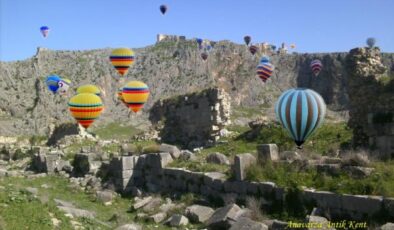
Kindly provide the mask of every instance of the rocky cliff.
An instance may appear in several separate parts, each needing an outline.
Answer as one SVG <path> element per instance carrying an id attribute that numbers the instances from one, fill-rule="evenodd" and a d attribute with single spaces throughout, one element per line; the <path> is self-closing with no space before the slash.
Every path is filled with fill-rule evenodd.
<path id="1" fill-rule="evenodd" d="M 136 54 L 136 61 L 127 76 L 127 80 L 136 79 L 144 81 L 149 85 L 151 92 L 150 98 L 142 114 L 130 114 L 123 104 L 116 99 L 116 90 L 125 83 L 126 79 L 119 79 L 108 59 L 111 49 L 106 49 L 83 51 L 56 51 L 39 48 L 36 55 L 26 60 L 13 62 L 1 62 L 0 75 L 0 136 L 25 135 L 37 134 L 46 135 L 49 131 L 49 125 L 66 122 L 74 121 L 67 110 L 67 103 L 68 99 L 79 85 L 86 83 L 94 83 L 103 89 L 103 101 L 106 108 L 99 120 L 94 123 L 93 128 L 114 121 L 120 121 L 137 125 L 143 120 L 147 120 L 147 111 L 159 99 L 197 91 L 213 86 L 217 86 L 224 89 L 230 96 L 233 105 L 250 106 L 263 105 L 269 112 L 273 111 L 273 104 L 281 92 L 291 87 L 306 87 L 311 88 L 322 94 L 330 109 L 338 111 L 347 110 L 349 105 L 348 86 L 347 82 L 348 74 L 345 67 L 346 53 L 273 55 L 270 60 L 276 67 L 273 76 L 265 85 L 256 77 L 255 68 L 258 63 L 260 55 L 252 56 L 244 45 L 239 45 L 226 41 L 217 42 L 207 61 L 202 61 L 197 45 L 194 41 L 185 40 L 176 42 L 172 41 L 159 42 L 155 45 L 135 50 Z M 72 80 L 73 84 L 67 96 L 52 95 L 46 88 L 44 80 L 48 74 L 56 74 Z M 309 67 L 310 61 L 316 58 L 322 60 L 324 68 L 318 77 L 313 77 Z M 390 70 L 394 62 L 394 54 L 382 54 L 382 62 Z"/>

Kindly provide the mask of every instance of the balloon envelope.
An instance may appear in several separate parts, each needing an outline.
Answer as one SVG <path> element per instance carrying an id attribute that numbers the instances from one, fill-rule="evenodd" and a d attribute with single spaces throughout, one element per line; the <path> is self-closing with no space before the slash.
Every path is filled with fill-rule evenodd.
<path id="1" fill-rule="evenodd" d="M 257 46 L 253 45 L 252 44 L 249 48 L 249 50 L 252 54 L 253 55 L 257 52 L 258 48 Z"/>
<path id="2" fill-rule="evenodd" d="M 261 63 L 266 63 L 270 62 L 270 58 L 267 56 L 265 55 L 261 57 L 260 62 Z"/>
<path id="3" fill-rule="evenodd" d="M 318 76 L 321 71 L 323 67 L 323 66 L 320 60 L 316 59 L 317 60 L 313 60 L 310 65 L 310 67 L 312 71 L 315 76 Z"/>
<path id="4" fill-rule="evenodd" d="M 101 91 L 99 87 L 96 86 L 91 84 L 86 84 L 88 85 L 83 85 L 77 88 L 77 94 L 86 93 L 91 93 L 96 95 L 99 96 L 101 95 Z"/>
<path id="5" fill-rule="evenodd" d="M 266 82 L 267 79 L 270 78 L 273 72 L 274 68 L 274 66 L 268 62 L 261 62 L 257 67 L 257 74 L 260 79 L 264 82 Z"/>
<path id="6" fill-rule="evenodd" d="M 301 146 L 310 135 L 323 123 L 326 112 L 326 105 L 322 97 L 316 92 L 310 89 L 300 88 L 286 90 L 279 98 L 275 106 L 275 111 L 277 119 L 288 132 L 298 146 Z"/>
<path id="7" fill-rule="evenodd" d="M 204 61 L 207 60 L 208 56 L 209 55 L 205 52 L 203 52 L 202 54 L 201 52 L 201 57 Z"/>
<path id="8" fill-rule="evenodd" d="M 164 15 L 165 14 L 167 10 L 167 6 L 165 5 L 161 5 L 160 8 L 161 13 Z"/>
<path id="9" fill-rule="evenodd" d="M 251 37 L 249 36 L 244 36 L 244 41 L 246 45 L 249 45 L 250 41 L 251 41 Z"/>
<path id="10" fill-rule="evenodd" d="M 61 80 L 61 78 L 59 76 L 55 75 L 51 75 L 46 78 L 46 84 L 48 88 L 51 92 L 56 93 L 58 91 L 59 87 L 59 83 Z"/>
<path id="11" fill-rule="evenodd" d="M 75 95 L 71 98 L 68 104 L 69 106 L 69 110 L 74 118 L 78 121 L 77 122 L 85 128 L 88 128 L 100 115 L 104 108 L 103 104 L 101 100 L 97 95 L 89 93 L 83 93 Z"/>
<path id="12" fill-rule="evenodd" d="M 124 87 L 122 92 L 122 96 L 124 100 L 127 104 L 130 109 L 135 113 L 142 109 L 144 105 L 148 99 L 149 95 L 149 90 L 148 86 L 144 83 L 140 81 L 129 81 Z"/>
<path id="13" fill-rule="evenodd" d="M 126 75 L 130 66 L 134 63 L 134 53 L 131 49 L 127 48 L 119 48 L 113 50 L 110 56 L 110 60 L 112 64 L 119 74 L 122 76 Z"/>
<path id="14" fill-rule="evenodd" d="M 44 26 L 40 27 L 40 30 L 44 38 L 48 36 L 49 32 L 49 27 L 47 26 Z"/>

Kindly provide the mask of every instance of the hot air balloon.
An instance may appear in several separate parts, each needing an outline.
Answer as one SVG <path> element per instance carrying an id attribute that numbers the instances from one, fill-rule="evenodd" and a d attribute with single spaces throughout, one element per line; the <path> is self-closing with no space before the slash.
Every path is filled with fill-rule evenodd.
<path id="1" fill-rule="evenodd" d="M 264 55 L 263 55 L 260 60 L 260 63 L 266 63 L 270 62 L 270 58 L 268 56 Z"/>
<path id="2" fill-rule="evenodd" d="M 248 46 L 251 40 L 251 37 L 249 36 L 244 36 L 244 41 L 247 46 Z"/>
<path id="3" fill-rule="evenodd" d="M 326 105 L 322 97 L 316 92 L 310 89 L 300 88 L 286 90 L 279 98 L 275 106 L 275 111 L 277 119 L 288 132 L 299 148 L 312 133 L 318 129 L 318 128 L 323 122 L 326 112 Z"/>
<path id="4" fill-rule="evenodd" d="M 121 102 L 127 106 L 129 105 L 124 101 L 124 99 L 122 94 L 123 92 L 123 88 L 122 87 L 118 89 L 117 93 L 117 97 Z"/>
<path id="5" fill-rule="evenodd" d="M 320 60 L 316 59 L 317 60 L 313 60 L 310 65 L 312 71 L 315 76 L 318 76 L 321 71 L 323 66 Z"/>
<path id="6" fill-rule="evenodd" d="M 205 52 L 201 53 L 201 57 L 205 62 L 207 60 L 208 56 L 209 55 Z"/>
<path id="7" fill-rule="evenodd" d="M 268 62 L 261 62 L 257 67 L 257 74 L 260 79 L 264 82 L 272 75 L 274 68 L 274 66 Z"/>
<path id="8" fill-rule="evenodd" d="M 366 41 L 367 44 L 369 48 L 371 48 L 375 46 L 376 40 L 377 39 L 370 37 L 372 38 L 368 38 Z"/>
<path id="9" fill-rule="evenodd" d="M 199 38 L 197 38 L 196 41 L 198 44 L 200 50 L 202 47 L 203 39 Z"/>
<path id="10" fill-rule="evenodd" d="M 149 90 L 148 86 L 144 83 L 140 81 L 130 81 L 125 85 L 123 89 L 122 94 L 124 100 L 127 104 L 130 109 L 135 113 L 142 109 L 149 96 Z"/>
<path id="11" fill-rule="evenodd" d="M 101 96 L 101 92 L 100 88 L 96 86 L 91 84 L 86 84 L 88 85 L 83 85 L 77 88 L 77 94 L 86 93 L 90 93 L 94 94 L 98 96 Z"/>
<path id="12" fill-rule="evenodd" d="M 249 48 L 249 50 L 253 56 L 258 50 L 258 47 L 254 45 L 251 45 Z"/>
<path id="13" fill-rule="evenodd" d="M 161 5 L 160 8 L 161 13 L 164 15 L 165 14 L 167 10 L 167 6 L 165 5 Z"/>
<path id="14" fill-rule="evenodd" d="M 48 36 L 49 32 L 49 27 L 47 26 L 43 26 L 39 28 L 41 29 L 40 30 L 44 38 L 46 38 Z"/>
<path id="15" fill-rule="evenodd" d="M 290 48 L 293 49 L 297 48 L 296 47 L 296 45 L 294 44 L 290 44 Z"/>
<path id="16" fill-rule="evenodd" d="M 71 98 L 68 104 L 69 105 L 69 109 L 72 115 L 77 121 L 77 122 L 85 128 L 88 128 L 100 115 L 104 108 L 102 101 L 97 95 L 89 93 L 82 93 L 76 95 Z"/>
<path id="17" fill-rule="evenodd" d="M 134 53 L 131 49 L 127 48 L 119 48 L 114 50 L 113 50 L 110 57 L 110 60 L 112 64 L 121 76 L 123 76 L 127 74 L 129 68 L 134 62 Z"/>
<path id="18" fill-rule="evenodd" d="M 54 93 L 58 93 L 57 92 L 59 88 L 59 83 L 61 80 L 61 78 L 59 76 L 55 75 L 51 75 L 46 78 L 46 85 L 47 85 L 49 90 Z"/>
<path id="19" fill-rule="evenodd" d="M 62 78 L 59 82 L 58 85 L 59 85 L 58 92 L 61 94 L 65 94 L 68 90 L 71 83 L 71 80 Z"/>

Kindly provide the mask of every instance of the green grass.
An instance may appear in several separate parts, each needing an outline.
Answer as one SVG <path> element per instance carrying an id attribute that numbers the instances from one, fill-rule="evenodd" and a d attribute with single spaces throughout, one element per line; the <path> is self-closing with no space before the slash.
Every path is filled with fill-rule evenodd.
<path id="1" fill-rule="evenodd" d="M 31 229 L 50 230 L 55 229 L 51 221 L 50 212 L 56 218 L 62 221 L 58 229 L 73 229 L 69 218 L 64 215 L 64 213 L 58 210 L 53 200 L 55 198 L 71 202 L 78 208 L 95 212 L 98 221 L 82 218 L 75 219 L 82 224 L 87 229 L 113 229 L 118 226 L 129 223 L 136 223 L 142 225 L 144 229 L 159 229 L 154 226 L 158 225 L 160 229 L 168 230 L 172 228 L 150 222 L 135 221 L 136 212 L 128 212 L 133 202 L 126 198 L 116 197 L 112 205 L 106 206 L 96 201 L 93 195 L 76 189 L 69 186 L 67 179 L 55 176 L 49 176 L 33 179 L 4 177 L 0 179 L 0 186 L 5 187 L 0 189 L 0 229 Z M 38 198 L 35 198 L 23 189 L 26 187 L 34 187 L 39 189 Z M 40 186 L 44 183 L 51 187 L 45 189 Z M 97 222 L 99 221 L 103 222 L 112 227 L 110 228 Z M 118 218 L 113 218 L 115 213 Z M 39 200 L 46 200 L 47 202 L 42 202 Z M 3 208 L 4 204 L 8 207 Z M 194 226 L 188 225 L 189 228 Z"/>
<path id="2" fill-rule="evenodd" d="M 352 132 L 345 123 L 325 123 L 313 134 L 307 139 L 303 146 L 304 149 L 308 151 L 324 155 L 328 153 L 336 150 L 341 147 L 345 147 L 349 146 L 352 136 Z M 278 124 L 272 123 L 268 126 L 270 127 L 263 128 L 258 136 L 251 140 L 247 140 L 246 135 L 242 135 L 237 138 L 239 140 L 243 140 L 247 143 L 258 145 L 256 144 L 276 143 L 278 146 L 281 151 L 291 150 L 295 148 L 295 145 L 293 141 L 289 136 L 284 128 Z"/>
<path id="3" fill-rule="evenodd" d="M 124 140 L 129 139 L 135 135 L 141 132 L 140 130 L 132 126 L 125 126 L 121 125 L 118 123 L 110 123 L 104 127 L 94 130 L 94 133 L 98 135 L 101 139 L 108 140 L 115 139 L 120 140 Z"/>
<path id="4" fill-rule="evenodd" d="M 319 190 L 328 191 L 344 194 L 379 195 L 394 197 L 394 161 L 387 162 L 373 162 L 371 166 L 375 168 L 375 170 L 369 177 L 361 179 L 354 179 L 344 172 L 337 176 L 331 176 L 318 173 L 315 169 L 309 169 L 303 170 L 288 164 L 279 164 L 267 163 L 263 165 L 253 165 L 247 169 L 247 179 L 251 181 L 271 181 L 282 187 L 289 188 L 305 186 L 309 188 L 314 188 Z"/>

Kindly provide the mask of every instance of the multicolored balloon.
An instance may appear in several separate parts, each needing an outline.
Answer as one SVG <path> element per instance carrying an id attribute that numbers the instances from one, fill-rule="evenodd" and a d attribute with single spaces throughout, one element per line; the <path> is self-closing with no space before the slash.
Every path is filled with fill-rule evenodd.
<path id="1" fill-rule="evenodd" d="M 41 34 L 42 34 L 45 39 L 48 35 L 49 33 L 49 27 L 47 26 L 44 26 L 40 27 Z"/>
<path id="2" fill-rule="evenodd" d="M 247 35 L 248 36 L 244 36 L 244 41 L 247 46 L 248 46 L 251 41 L 251 37 Z"/>
<path id="3" fill-rule="evenodd" d="M 376 40 L 375 38 L 371 37 L 367 39 L 366 42 L 369 48 L 373 48 L 375 46 Z"/>
<path id="4" fill-rule="evenodd" d="M 83 85 L 77 88 L 77 94 L 85 93 L 89 93 L 94 94 L 98 96 L 101 96 L 101 92 L 100 88 L 96 86 L 91 84 L 86 84 L 88 85 Z"/>
<path id="5" fill-rule="evenodd" d="M 124 87 L 122 92 L 122 96 L 124 100 L 127 104 L 130 109 L 135 113 L 142 109 L 144 105 L 148 99 L 149 95 L 149 90 L 148 86 L 144 83 L 140 81 L 129 81 Z"/>
<path id="6" fill-rule="evenodd" d="M 55 94 L 55 92 L 56 94 L 59 88 L 59 83 L 61 80 L 61 78 L 59 76 L 55 75 L 51 75 L 46 78 L 46 84 L 49 90 Z"/>
<path id="7" fill-rule="evenodd" d="M 316 59 L 317 60 L 313 60 L 310 65 L 310 67 L 312 71 L 315 76 L 318 76 L 321 71 L 323 67 L 323 66 L 320 60 Z"/>
<path id="8" fill-rule="evenodd" d="M 258 47 L 254 45 L 251 45 L 249 48 L 249 50 L 253 56 L 258 50 Z"/>
<path id="9" fill-rule="evenodd" d="M 261 62 L 257 67 L 257 74 L 260 79 L 264 82 L 266 82 L 268 78 L 270 78 L 273 72 L 274 68 L 274 66 L 268 62 Z"/>
<path id="10" fill-rule="evenodd" d="M 277 119 L 288 132 L 298 146 L 300 147 L 310 135 L 314 133 L 319 127 L 323 123 L 326 112 L 326 105 L 322 97 L 316 92 L 310 89 L 300 88 L 286 90 L 279 98 L 275 106 L 275 111 Z"/>
<path id="11" fill-rule="evenodd" d="M 208 56 L 209 55 L 205 52 L 201 53 L 201 57 L 205 62 L 207 60 Z"/>
<path id="12" fill-rule="evenodd" d="M 134 53 L 131 49 L 127 48 L 119 48 L 113 50 L 110 56 L 110 60 L 112 64 L 119 74 L 122 76 L 126 75 L 130 66 L 134 63 Z"/>
<path id="13" fill-rule="evenodd" d="M 167 6 L 165 5 L 161 5 L 160 8 L 161 13 L 164 15 L 165 14 L 167 10 Z"/>
<path id="14" fill-rule="evenodd" d="M 260 63 L 266 63 L 270 62 L 270 58 L 268 56 L 264 55 L 263 55 L 260 60 Z"/>
<path id="15" fill-rule="evenodd" d="M 102 101 L 97 95 L 89 93 L 83 93 L 75 95 L 71 98 L 68 104 L 69 106 L 69 110 L 72 116 L 76 119 L 79 124 L 85 128 L 87 128 L 99 117 L 102 112 L 104 108 Z"/>
<path id="16" fill-rule="evenodd" d="M 59 94 L 65 94 L 68 90 L 71 83 L 71 80 L 62 78 L 59 82 L 58 84 L 59 86 L 58 90 Z"/>

